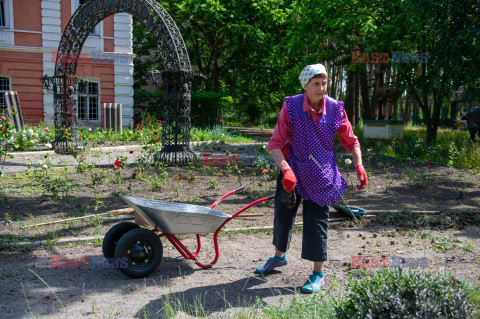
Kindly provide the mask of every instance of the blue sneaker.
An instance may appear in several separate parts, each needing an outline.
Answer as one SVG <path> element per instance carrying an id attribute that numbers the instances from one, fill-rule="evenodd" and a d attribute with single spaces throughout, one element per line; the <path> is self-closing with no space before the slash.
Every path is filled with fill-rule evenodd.
<path id="1" fill-rule="evenodd" d="M 325 281 L 324 277 L 320 277 L 319 275 L 311 275 L 307 280 L 301 290 L 304 293 L 308 293 L 310 294 L 314 292 L 318 292 L 324 285 Z"/>
<path id="2" fill-rule="evenodd" d="M 274 268 L 284 266 L 288 264 L 288 262 L 286 257 L 284 254 L 283 259 L 282 259 L 278 257 L 270 257 L 266 263 L 257 267 L 255 272 L 261 274 L 267 274 L 273 271 Z"/>

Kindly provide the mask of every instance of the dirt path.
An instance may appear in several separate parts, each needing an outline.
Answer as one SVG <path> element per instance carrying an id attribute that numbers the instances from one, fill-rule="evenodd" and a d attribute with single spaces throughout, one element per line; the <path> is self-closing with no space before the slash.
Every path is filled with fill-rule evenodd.
<path id="1" fill-rule="evenodd" d="M 93 265 L 103 256 L 99 242 L 18 251 L 4 246 L 19 241 L 30 241 L 70 237 L 103 236 L 115 222 L 103 221 L 83 221 L 21 230 L 20 226 L 92 213 L 96 209 L 102 212 L 127 206 L 114 192 L 123 192 L 136 196 L 207 206 L 220 196 L 241 184 L 246 186 L 246 190 L 227 199 L 218 206 L 220 211 L 230 214 L 256 199 L 272 193 L 276 182 L 263 172 L 261 167 L 225 167 L 169 168 L 162 172 L 148 169 L 141 174 L 129 166 L 117 171 L 101 166 L 79 173 L 74 170 L 51 176 L 72 179 L 70 197 L 57 201 L 30 175 L 20 173 L 3 178 L 0 198 L 0 247 L 5 247 L 0 252 L 0 318 L 60 317 L 75 318 L 127 318 L 136 317 L 161 318 L 172 304 L 184 310 L 177 313 L 196 317 L 195 305 L 201 303 L 206 315 L 224 318 L 257 301 L 264 305 L 280 305 L 289 301 L 311 272 L 311 265 L 300 258 L 301 232 L 294 233 L 291 248 L 288 253 L 289 265 L 264 278 L 255 275 L 252 270 L 272 254 L 271 234 L 263 232 L 227 233 L 219 236 L 220 260 L 212 269 L 203 270 L 183 259 L 173 247 L 164 243 L 164 258 L 158 270 L 145 279 L 130 279 L 117 270 Z M 350 223 L 331 229 L 329 233 L 330 260 L 326 266 L 327 290 L 342 286 L 348 275 L 359 276 L 363 273 L 357 269 L 349 270 L 352 260 L 384 260 L 388 266 L 402 259 L 407 263 L 425 266 L 432 271 L 447 272 L 476 285 L 480 284 L 480 189 L 478 171 L 434 165 L 398 162 L 390 158 L 372 154 L 364 154 L 364 163 L 370 179 L 368 190 L 359 192 L 354 189 L 357 181 L 353 168 L 344 164 L 344 158 L 339 157 L 339 167 L 349 186 L 344 198 L 351 205 L 368 209 L 401 210 L 442 210 L 444 215 L 419 217 L 408 213 L 384 216 L 365 225 Z M 227 228 L 269 226 L 273 223 L 273 209 L 271 201 L 251 208 L 251 212 L 264 215 L 258 218 L 234 219 Z M 91 262 L 87 268 L 52 268 L 52 261 L 56 256 L 69 259 L 88 258 Z M 211 237 L 207 237 L 200 259 L 210 262 L 213 258 Z M 246 155 L 259 152 L 256 146 L 236 147 Z M 212 152 L 230 152 L 234 146 L 211 147 Z M 194 237 L 187 237 L 184 242 L 190 247 L 195 245 Z M 95 174 L 102 174 L 100 179 L 93 185 Z M 121 174 L 121 182 L 115 182 L 116 173 Z M 297 221 L 302 219 L 300 210 Z M 51 288 L 41 281 L 38 274 Z"/>
<path id="2" fill-rule="evenodd" d="M 53 247 L 20 254 L 1 252 L 0 283 L 3 296 L 0 303 L 1 318 L 17 318 L 42 316 L 48 318 L 59 318 L 66 312 L 68 318 L 119 318 L 142 317 L 148 313 L 148 318 L 161 318 L 166 304 L 180 304 L 186 315 L 195 316 L 195 304 L 200 301 L 206 314 L 215 317 L 224 317 L 254 303 L 257 297 L 263 305 L 278 305 L 291 299 L 311 271 L 311 264 L 300 258 L 301 244 L 301 232 L 293 233 L 291 248 L 288 253 L 289 265 L 265 277 L 255 275 L 252 270 L 272 253 L 270 233 L 249 233 L 224 234 L 219 237 L 220 260 L 213 268 L 204 270 L 180 257 L 170 244 L 164 246 L 164 258 L 159 268 L 146 279 L 129 279 L 117 269 L 105 269 L 92 265 L 87 268 L 61 269 L 52 268 L 52 255 L 67 258 L 88 258 L 92 260 L 101 256 L 101 246 L 92 244 L 69 247 Z M 454 230 L 425 232 L 417 231 L 395 231 L 393 227 L 371 227 L 365 228 L 331 229 L 329 241 L 330 260 L 326 265 L 327 290 L 345 281 L 353 256 L 388 258 L 399 256 L 408 259 L 427 257 L 429 270 L 450 273 L 478 285 L 480 281 L 479 273 L 480 227 L 470 226 L 461 231 Z M 452 238 L 451 247 L 444 252 L 435 249 L 431 241 L 446 237 Z M 213 251 L 208 237 L 200 258 L 207 261 L 212 259 Z M 184 243 L 194 245 L 194 238 L 187 238 Z M 48 283 L 50 290 L 30 269 Z M 53 292 L 57 294 L 65 309 L 61 306 Z M 353 275 L 362 273 L 351 270 Z"/>

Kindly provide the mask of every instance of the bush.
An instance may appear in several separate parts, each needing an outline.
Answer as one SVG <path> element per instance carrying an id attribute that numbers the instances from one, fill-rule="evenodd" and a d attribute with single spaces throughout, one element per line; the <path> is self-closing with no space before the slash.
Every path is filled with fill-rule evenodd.
<path id="1" fill-rule="evenodd" d="M 191 97 L 191 120 L 192 126 L 206 127 L 217 125 L 220 118 L 221 111 L 225 108 L 230 98 L 223 93 L 207 92 L 192 92 Z M 134 101 L 135 109 L 140 110 L 155 118 L 159 118 L 163 119 L 163 91 L 155 92 L 139 91 L 134 93 Z"/>
<path id="2" fill-rule="evenodd" d="M 446 277 L 419 271 L 412 270 L 406 271 L 399 268 L 395 269 L 386 269 L 378 270 L 372 275 L 357 281 L 350 280 L 347 286 L 347 294 L 335 304 L 338 318 L 407 318 L 411 319 L 418 318 L 469 318 L 471 311 L 466 298 L 466 294 L 461 284 Z"/>

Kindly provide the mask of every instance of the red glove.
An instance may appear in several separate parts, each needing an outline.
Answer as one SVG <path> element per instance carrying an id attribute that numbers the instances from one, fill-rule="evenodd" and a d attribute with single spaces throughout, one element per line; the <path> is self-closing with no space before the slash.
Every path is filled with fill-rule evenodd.
<path id="1" fill-rule="evenodd" d="M 293 171 L 291 168 L 289 168 L 282 171 L 283 175 L 283 186 L 285 190 L 289 193 L 293 190 L 297 182 L 297 180 Z"/>
<path id="2" fill-rule="evenodd" d="M 368 179 L 367 174 L 363 165 L 357 165 L 355 168 L 356 171 L 359 179 L 360 180 L 360 184 L 357 188 L 357 190 L 361 190 L 365 188 L 368 184 Z"/>

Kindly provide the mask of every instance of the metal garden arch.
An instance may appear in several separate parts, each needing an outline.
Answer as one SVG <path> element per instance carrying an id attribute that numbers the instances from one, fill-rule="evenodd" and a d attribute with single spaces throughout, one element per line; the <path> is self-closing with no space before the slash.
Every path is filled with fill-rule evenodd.
<path id="1" fill-rule="evenodd" d="M 166 10 L 154 0 L 87 0 L 80 5 L 71 18 L 64 31 L 58 49 L 55 67 L 55 73 L 53 77 L 43 76 L 44 87 L 54 93 L 54 120 L 56 131 L 56 135 L 53 147 L 57 153 L 67 154 L 74 150 L 81 149 L 83 144 L 78 138 L 78 126 L 75 101 L 77 93 L 86 87 L 86 81 L 76 77 L 77 62 L 84 43 L 97 24 L 108 16 L 118 13 L 128 13 L 143 22 L 158 44 L 165 70 L 159 72 L 154 70 L 150 75 L 154 83 L 164 89 L 164 108 L 165 112 L 164 127 L 164 132 L 162 136 L 162 149 L 156 159 L 169 165 L 188 164 L 196 157 L 189 149 L 191 91 L 191 82 L 193 78 L 193 73 L 185 44 L 176 24 Z"/>

